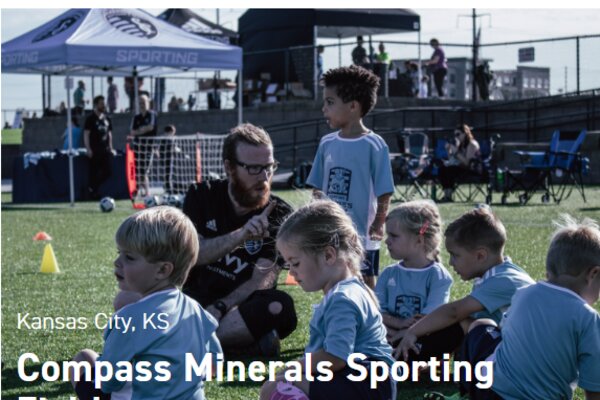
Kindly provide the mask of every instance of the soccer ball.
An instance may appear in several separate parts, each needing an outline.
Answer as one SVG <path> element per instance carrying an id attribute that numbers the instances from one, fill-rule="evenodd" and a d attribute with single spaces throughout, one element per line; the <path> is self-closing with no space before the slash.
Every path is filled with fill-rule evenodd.
<path id="1" fill-rule="evenodd" d="M 115 206 L 115 200 L 110 197 L 105 197 L 100 200 L 99 205 L 101 211 L 104 212 L 110 212 L 114 210 Z"/>
<path id="2" fill-rule="evenodd" d="M 150 208 L 153 207 L 160 205 L 160 201 L 158 197 L 159 196 L 148 196 L 144 198 L 144 204 L 146 208 Z"/>
<path id="3" fill-rule="evenodd" d="M 180 195 L 176 194 L 171 194 L 173 195 L 166 195 L 164 198 L 164 202 L 170 206 L 178 208 L 182 208 L 183 202 Z"/>

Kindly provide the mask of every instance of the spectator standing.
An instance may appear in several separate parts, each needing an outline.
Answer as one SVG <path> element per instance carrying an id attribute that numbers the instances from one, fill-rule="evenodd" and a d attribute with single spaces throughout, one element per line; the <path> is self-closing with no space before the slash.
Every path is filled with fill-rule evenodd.
<path id="1" fill-rule="evenodd" d="M 117 109 L 118 100 L 119 96 L 119 93 L 117 85 L 113 83 L 113 77 L 107 77 L 108 88 L 107 97 L 107 102 L 109 113 L 114 113 Z"/>
<path id="2" fill-rule="evenodd" d="M 133 111 L 135 108 L 135 100 L 134 81 L 134 77 L 126 77 L 124 81 L 124 88 L 127 95 L 129 99 L 129 111 Z M 143 84 L 143 77 L 137 77 L 137 88 L 139 96 L 144 95 L 149 96 L 149 91 L 142 90 Z"/>
<path id="3" fill-rule="evenodd" d="M 368 63 L 368 59 L 366 50 L 363 46 L 364 41 L 362 36 L 357 36 L 357 46 L 353 49 L 352 54 L 352 56 L 353 64 L 359 66 L 363 66 L 367 64 Z"/>
<path id="4" fill-rule="evenodd" d="M 171 124 L 165 127 L 163 136 L 166 136 L 159 141 L 161 142 L 159 151 L 161 168 L 164 174 L 163 180 L 165 193 L 171 194 L 175 191 L 173 187 L 172 178 L 172 160 L 174 151 L 177 151 L 177 147 L 174 143 L 174 138 L 176 134 L 176 127 Z"/>
<path id="5" fill-rule="evenodd" d="M 323 74 L 323 60 L 324 46 L 320 44 L 317 48 L 317 82 L 319 82 L 320 81 Z"/>
<path id="6" fill-rule="evenodd" d="M 188 111 L 192 111 L 196 103 L 196 97 L 191 93 L 190 93 L 187 100 L 188 110 Z"/>
<path id="7" fill-rule="evenodd" d="M 493 74 L 490 70 L 489 65 L 487 61 L 477 67 L 475 73 L 475 78 L 479 91 L 481 100 L 489 100 L 489 85 L 493 78 Z"/>
<path id="8" fill-rule="evenodd" d="M 157 135 L 157 119 L 156 112 L 150 109 L 149 104 L 149 97 L 145 95 L 141 95 L 139 101 L 140 113 L 134 116 L 131 122 L 130 133 L 129 139 L 133 139 L 133 148 L 135 156 L 136 172 L 136 176 L 141 177 L 137 182 L 142 182 L 144 190 L 144 195 L 148 195 L 148 179 L 147 174 L 148 166 L 146 160 L 150 155 L 153 150 L 153 144 L 148 141 L 140 138 L 153 137 Z M 136 189 L 139 191 L 139 187 Z"/>
<path id="9" fill-rule="evenodd" d="M 85 84 L 82 80 L 78 81 L 78 85 L 77 89 L 73 92 L 74 107 L 73 111 L 75 116 L 82 115 L 85 108 L 85 102 L 86 104 L 85 95 Z"/>
<path id="10" fill-rule="evenodd" d="M 84 126 L 84 142 L 90 162 L 89 171 L 89 194 L 91 198 L 95 200 L 100 198 L 99 190 L 99 186 L 112 175 L 111 164 L 111 159 L 114 151 L 112 144 L 112 122 L 105 112 L 105 100 L 103 96 L 96 96 L 93 101 L 93 112 L 86 118 Z"/>
<path id="11" fill-rule="evenodd" d="M 438 95 L 441 99 L 445 96 L 444 89 L 444 83 L 445 77 L 447 73 L 447 61 L 445 53 L 441 47 L 439 41 L 434 38 L 430 40 L 430 44 L 434 51 L 432 55 L 430 60 L 425 63 L 429 68 L 432 73 L 435 86 Z"/>
<path id="12" fill-rule="evenodd" d="M 378 49 L 379 49 L 379 53 L 377 54 L 376 59 L 377 63 L 386 64 L 390 64 L 391 60 L 389 54 L 385 51 L 385 47 L 383 42 L 380 42 Z"/>

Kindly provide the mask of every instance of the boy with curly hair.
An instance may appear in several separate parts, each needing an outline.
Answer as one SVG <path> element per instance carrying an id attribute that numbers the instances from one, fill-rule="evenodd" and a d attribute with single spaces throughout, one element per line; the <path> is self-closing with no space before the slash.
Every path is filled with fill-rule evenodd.
<path id="1" fill-rule="evenodd" d="M 365 68 L 355 66 L 332 69 L 326 72 L 322 78 L 324 103 L 322 111 L 330 127 L 337 130 L 323 137 L 320 142 L 307 183 L 314 188 L 314 197 L 326 196 L 340 205 L 353 220 L 366 250 L 361 272 L 366 283 L 373 289 L 379 266 L 379 242 L 383 236 L 383 227 L 391 196 L 394 190 L 388 147 L 384 139 L 365 126 L 362 120 L 373 108 L 377 100 L 377 93 L 379 86 L 379 78 Z"/>

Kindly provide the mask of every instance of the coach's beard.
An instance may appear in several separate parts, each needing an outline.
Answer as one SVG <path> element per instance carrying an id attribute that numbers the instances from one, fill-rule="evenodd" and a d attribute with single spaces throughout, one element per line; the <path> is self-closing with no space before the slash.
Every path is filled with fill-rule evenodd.
<path id="1" fill-rule="evenodd" d="M 236 170 L 230 175 L 231 189 L 231 193 L 234 199 L 239 206 L 252 210 L 260 209 L 266 206 L 269 200 L 270 194 L 270 182 L 261 182 L 248 187 L 244 183 L 241 179 L 238 178 Z M 260 189 L 263 191 L 258 192 Z"/>

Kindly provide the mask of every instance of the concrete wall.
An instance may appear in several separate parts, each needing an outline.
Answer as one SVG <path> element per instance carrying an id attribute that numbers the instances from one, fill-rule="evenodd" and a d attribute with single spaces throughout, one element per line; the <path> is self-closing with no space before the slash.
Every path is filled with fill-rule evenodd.
<path id="1" fill-rule="evenodd" d="M 498 133 L 502 134 L 502 142 L 547 142 L 555 128 L 577 130 L 586 126 L 586 117 L 572 116 L 583 111 L 582 103 L 587 105 L 587 117 L 591 116 L 591 121 L 588 125 L 588 130 L 600 130 L 600 99 L 594 98 L 595 102 L 584 103 L 580 97 L 540 100 L 538 105 L 549 107 L 537 111 L 537 118 L 548 118 L 544 126 L 532 126 L 533 112 L 530 106 L 509 103 L 503 108 L 496 107 L 487 113 L 469 110 L 473 105 L 469 102 L 454 100 L 397 98 L 380 98 L 375 110 L 403 109 L 392 113 L 366 116 L 365 123 L 388 141 L 391 151 L 397 151 L 397 137 L 395 133 L 407 127 L 452 127 L 461 121 L 477 127 L 493 125 L 487 132 L 476 131 L 476 136 Z M 224 133 L 237 124 L 237 110 L 207 110 L 203 111 L 161 113 L 159 117 L 159 133 L 168 124 L 175 124 L 179 135 L 197 133 Z M 290 130 L 269 129 L 275 145 L 276 156 L 287 168 L 295 161 L 312 160 L 317 139 L 329 130 L 323 118 L 323 123 Z M 264 104 L 244 109 L 244 121 L 263 126 L 296 122 L 313 119 L 322 119 L 321 103 L 309 100 L 298 100 L 281 103 Z M 24 123 L 22 152 L 36 152 L 60 148 L 62 144 L 61 136 L 65 129 L 66 117 L 48 117 L 41 119 L 27 119 Z M 113 141 L 115 149 L 123 149 L 131 120 L 130 114 L 114 114 L 113 118 Z M 600 151 L 595 139 L 587 139 L 584 147 L 591 143 L 587 156 L 591 158 L 594 172 L 594 182 L 600 183 L 600 162 L 597 158 Z M 294 150 L 291 145 L 294 135 L 300 143 Z M 522 121 L 507 126 L 506 121 Z M 487 104 L 501 105 L 505 103 L 494 102 Z"/>

